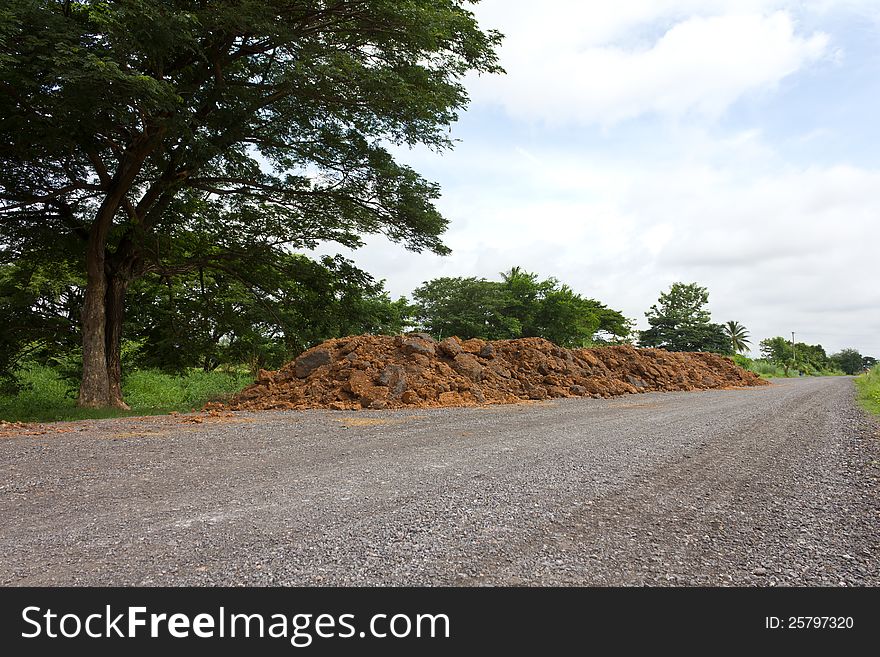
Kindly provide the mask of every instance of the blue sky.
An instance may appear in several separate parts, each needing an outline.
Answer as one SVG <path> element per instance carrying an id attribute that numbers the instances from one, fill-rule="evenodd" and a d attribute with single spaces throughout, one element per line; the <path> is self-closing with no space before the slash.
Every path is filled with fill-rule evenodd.
<path id="1" fill-rule="evenodd" d="M 578 291 L 615 307 L 645 326 L 644 312 L 673 281 L 696 281 L 708 287 L 714 320 L 737 319 L 750 329 L 755 347 L 761 338 L 797 332 L 799 340 L 822 344 L 831 352 L 850 346 L 880 357 L 880 289 L 876 261 L 880 254 L 880 168 L 878 164 L 880 80 L 880 1 L 695 0 L 544 1 L 485 0 L 473 8 L 482 26 L 507 35 L 500 53 L 507 75 L 466 79 L 472 103 L 452 132 L 461 141 L 453 152 L 439 155 L 419 149 L 397 151 L 397 156 L 444 189 L 439 206 L 451 223 L 445 239 L 454 254 L 446 257 L 411 253 L 378 237 L 348 256 L 385 283 L 393 295 L 407 294 L 424 280 L 438 276 L 496 276 L 514 264 L 565 281 Z"/>

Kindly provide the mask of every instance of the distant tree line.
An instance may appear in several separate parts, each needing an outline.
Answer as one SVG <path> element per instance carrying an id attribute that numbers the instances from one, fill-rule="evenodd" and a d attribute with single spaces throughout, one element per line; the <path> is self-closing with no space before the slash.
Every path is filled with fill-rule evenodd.
<path id="1" fill-rule="evenodd" d="M 709 296 L 708 290 L 699 284 L 677 282 L 664 292 L 646 314 L 649 328 L 638 333 L 640 346 L 661 348 L 671 351 L 709 351 L 731 356 L 743 367 L 753 367 L 752 360 L 738 355 L 749 351 L 749 333 L 743 325 L 733 320 L 721 324 L 713 323 L 707 307 Z M 792 374 L 819 375 L 837 373 L 856 374 L 867 370 L 876 365 L 877 360 L 870 356 L 863 356 L 857 349 L 847 348 L 829 356 L 821 345 L 812 345 L 801 342 L 794 343 L 778 336 L 761 340 L 759 344 L 761 360 L 757 362 L 778 367 L 786 377 Z"/>
<path id="2" fill-rule="evenodd" d="M 875 357 L 863 356 L 857 349 L 847 348 L 829 356 L 821 345 L 811 345 L 800 342 L 793 343 L 780 336 L 760 341 L 760 350 L 762 358 L 786 369 L 809 375 L 838 371 L 851 375 L 866 371 L 878 363 Z"/>

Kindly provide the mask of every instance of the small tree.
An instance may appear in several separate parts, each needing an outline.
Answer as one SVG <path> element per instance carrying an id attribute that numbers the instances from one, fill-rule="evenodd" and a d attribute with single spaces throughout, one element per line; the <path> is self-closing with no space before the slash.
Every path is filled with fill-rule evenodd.
<path id="1" fill-rule="evenodd" d="M 706 307 L 709 296 L 707 289 L 695 283 L 686 284 L 678 282 L 673 284 L 668 292 L 661 293 L 657 304 L 653 305 L 646 315 L 651 328 L 640 333 L 640 342 L 642 346 L 663 348 L 672 351 L 708 351 L 720 353 L 732 353 L 731 343 L 723 327 L 719 324 L 712 323 L 710 314 Z"/>
<path id="2" fill-rule="evenodd" d="M 749 334 L 744 326 L 738 322 L 732 320 L 724 323 L 724 329 L 730 343 L 730 346 L 735 353 L 743 353 L 747 351 L 750 344 Z"/>

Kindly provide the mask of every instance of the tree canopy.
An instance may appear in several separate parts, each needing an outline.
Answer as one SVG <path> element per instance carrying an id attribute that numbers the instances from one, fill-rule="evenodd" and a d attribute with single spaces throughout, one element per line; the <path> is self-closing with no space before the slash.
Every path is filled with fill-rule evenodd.
<path id="1" fill-rule="evenodd" d="M 782 364 L 793 359 L 794 353 L 791 342 L 780 336 L 772 338 L 767 338 L 760 341 L 759 345 L 761 356 L 766 359 L 777 364 Z"/>
<path id="2" fill-rule="evenodd" d="M 467 72 L 499 73 L 495 50 L 501 35 L 481 31 L 462 0 L 412 0 L 404 3 L 381 0 L 157 0 L 77 1 L 7 0 L 0 21 L 0 209 L 3 263 L 71 264 L 86 282 L 82 302 L 83 378 L 78 401 L 85 406 L 121 405 L 119 357 L 125 300 L 133 281 L 150 274 L 166 280 L 205 271 L 252 288 L 256 272 L 284 271 L 288 252 L 329 241 L 357 247 L 363 233 L 380 233 L 415 250 L 448 251 L 439 238 L 447 224 L 434 205 L 439 189 L 390 155 L 387 144 L 423 144 L 438 151 L 452 146 L 448 128 L 469 99 L 460 80 Z"/>
<path id="3" fill-rule="evenodd" d="M 593 299 L 585 298 L 554 278 L 540 279 L 537 274 L 514 267 L 501 275 L 502 281 L 491 281 L 480 278 L 439 278 L 428 281 L 414 291 L 414 315 L 417 322 L 426 330 L 439 337 L 454 335 L 464 338 L 507 339 L 522 337 L 543 337 L 561 346 L 577 347 L 603 340 L 616 341 L 627 340 L 631 329 L 629 321 L 620 313 Z"/>
<path id="4" fill-rule="evenodd" d="M 668 292 L 661 293 L 657 304 L 653 305 L 646 314 L 650 328 L 640 332 L 640 342 L 641 346 L 662 348 L 671 351 L 707 351 L 727 354 L 732 353 L 731 342 L 727 333 L 722 325 L 711 322 L 711 315 L 705 307 L 708 303 L 709 294 L 707 289 L 695 283 L 687 284 L 679 282 L 673 284 Z"/>
<path id="5" fill-rule="evenodd" d="M 831 361 L 842 371 L 849 375 L 854 375 L 859 373 L 866 369 L 865 359 L 859 351 L 853 348 L 845 348 L 830 357 Z"/>

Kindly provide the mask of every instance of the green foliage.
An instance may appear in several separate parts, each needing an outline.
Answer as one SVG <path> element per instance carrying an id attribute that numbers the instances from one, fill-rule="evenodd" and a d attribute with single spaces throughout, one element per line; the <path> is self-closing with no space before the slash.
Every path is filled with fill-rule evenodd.
<path id="1" fill-rule="evenodd" d="M 799 374 L 792 370 L 765 359 L 752 359 L 740 354 L 734 354 L 730 356 L 735 363 L 740 367 L 753 372 L 764 378 L 787 378 L 796 376 Z"/>
<path id="2" fill-rule="evenodd" d="M 209 401 L 222 401 L 253 381 L 249 373 L 240 371 L 212 371 L 195 370 L 179 375 L 171 375 L 155 370 L 133 370 L 124 380 L 124 389 L 127 401 L 132 407 L 142 413 L 157 412 L 167 412 L 171 410 L 187 411 L 193 408 L 199 408 Z"/>
<path id="3" fill-rule="evenodd" d="M 218 371 L 212 372 L 194 371 L 175 376 L 155 371 L 134 371 L 123 380 L 123 387 L 132 407 L 130 411 L 85 409 L 76 407 L 76 386 L 53 368 L 35 363 L 25 363 L 19 372 L 20 388 L 16 393 L 0 396 L 0 419 L 8 421 L 40 422 L 109 417 L 124 415 L 160 414 L 172 411 L 187 412 L 194 408 L 199 409 L 207 402 L 227 398 L 252 381 L 248 373 L 240 371 Z"/>
<path id="4" fill-rule="evenodd" d="M 490 340 L 505 339 L 521 336 L 522 326 L 518 318 L 508 315 L 507 311 L 514 303 L 514 299 L 504 291 L 500 283 L 472 277 L 466 278 L 441 277 L 424 283 L 413 292 L 415 318 L 424 329 L 439 338 L 456 335 L 462 338 L 477 337 Z"/>
<path id="5" fill-rule="evenodd" d="M 210 372 L 222 363 L 248 363 L 254 373 L 260 368 L 275 368 L 306 348 L 325 339 L 350 334 L 403 332 L 409 320 L 409 307 L 405 300 L 391 301 L 382 284 L 341 257 L 325 257 L 318 261 L 296 254 L 285 254 L 272 263 L 254 263 L 245 276 L 214 269 L 201 269 L 167 278 L 152 273 L 135 282 L 129 293 L 131 303 L 123 325 L 122 362 L 143 369 L 157 368 L 172 374 L 198 367 Z M 81 336 L 77 321 L 84 283 L 69 267 L 19 263 L 0 266 L 0 310 L 6 319 L 0 326 L 0 371 L 6 392 L 14 391 L 17 382 L 14 375 L 19 362 L 27 360 L 52 366 L 73 383 L 81 377 Z"/>
<path id="6" fill-rule="evenodd" d="M 864 369 L 864 362 L 863 357 L 858 350 L 850 348 L 846 348 L 837 353 L 832 355 L 830 358 L 834 365 L 840 369 L 848 375 L 853 375 L 861 373 Z"/>
<path id="7" fill-rule="evenodd" d="M 424 329 L 439 337 L 456 335 L 462 338 L 505 339 L 524 337 L 542 337 L 562 346 L 579 347 L 598 339 L 616 336 L 621 339 L 628 337 L 630 323 L 623 315 L 594 300 L 583 297 L 554 278 L 540 280 L 538 275 L 515 267 L 501 274 L 502 281 L 490 281 L 480 278 L 438 278 L 425 283 L 414 291 L 414 317 Z"/>
<path id="8" fill-rule="evenodd" d="M 793 359 L 793 349 L 790 342 L 786 341 L 784 337 L 778 336 L 777 337 L 764 339 L 760 341 L 759 346 L 760 352 L 763 358 L 777 364 L 789 362 Z"/>
<path id="9" fill-rule="evenodd" d="M 875 414 L 880 415 L 880 366 L 875 365 L 870 371 L 855 379 L 858 393 L 858 399 L 861 405 L 868 411 Z"/>
<path id="10" fill-rule="evenodd" d="M 710 313 L 706 310 L 709 294 L 707 289 L 695 283 L 686 284 L 678 282 L 673 284 L 668 292 L 661 293 L 657 304 L 653 305 L 646 314 L 650 328 L 640 333 L 640 342 L 641 346 L 661 348 L 671 351 L 706 351 L 728 354 L 732 353 L 731 342 L 723 325 L 712 323 Z"/>
<path id="11" fill-rule="evenodd" d="M 727 322 L 723 325 L 726 336 L 727 335 L 731 348 L 735 354 L 747 351 L 750 344 L 749 334 L 744 326 L 738 322 L 732 320 Z"/>
<path id="12" fill-rule="evenodd" d="M 29 271 L 35 265 L 73 263 L 76 276 L 87 272 L 89 370 L 101 367 L 104 345 L 98 334 L 116 321 L 116 307 L 104 287 L 123 290 L 144 275 L 179 288 L 193 285 L 193 277 L 209 271 L 228 311 L 243 287 L 260 287 L 274 268 L 287 268 L 289 253 L 330 241 L 357 248 L 364 234 L 381 234 L 416 251 L 449 252 L 440 238 L 448 223 L 435 207 L 440 188 L 391 156 L 390 145 L 423 145 L 440 152 L 453 146 L 449 128 L 469 100 L 462 81 L 468 73 L 501 73 L 495 51 L 502 37 L 494 31 L 482 32 L 463 0 L 292 2 L 253 0 L 138 0 L 57 2 L 5 0 L 0 25 L 0 217 L 3 223 L 0 261 Z M 352 303 L 353 327 L 373 322 L 389 306 L 380 299 L 354 299 L 339 291 L 336 306 Z M 290 343 L 305 344 L 328 332 L 345 330 L 346 315 L 297 335 L 284 335 Z M 266 359 L 264 337 L 273 330 L 263 327 L 246 337 L 236 334 L 235 344 Z M 216 327 L 196 324 L 193 341 L 208 352 Z M 170 354 L 173 342 L 165 336 L 144 336 L 145 344 Z M 12 309 L 31 308 L 26 298 L 6 299 Z M 89 397 L 99 404 L 111 391 L 95 389 Z M 102 376 L 90 371 L 89 385 L 100 389 Z M 15 345 L 34 343 L 21 331 Z M 190 313 L 181 300 L 174 312 Z"/>
<path id="13" fill-rule="evenodd" d="M 345 259 L 325 257 L 318 261 L 296 254 L 287 254 L 272 263 L 256 263 L 244 278 L 221 271 L 201 269 L 191 275 L 167 279 L 144 277 L 131 290 L 132 310 L 129 314 L 128 331 L 140 344 L 133 362 L 138 366 L 176 372 L 197 366 L 209 371 L 224 363 L 249 363 L 254 372 L 260 368 L 275 368 L 304 349 L 328 338 L 361 333 L 400 333 L 408 321 L 408 306 L 404 300 L 392 302 L 380 283 Z"/>
<path id="14" fill-rule="evenodd" d="M 5 151 L 0 181 L 14 217 L 24 225 L 41 228 L 38 240 L 88 224 L 96 205 L 118 190 L 102 176 L 138 164 L 128 192 L 140 218 L 120 211 L 113 241 L 132 236 L 149 257 L 156 238 L 176 240 L 183 230 L 195 230 L 217 246 L 239 235 L 243 244 L 281 240 L 301 244 L 328 238 L 357 244 L 361 232 L 381 232 L 416 249 L 446 250 L 437 238 L 446 223 L 433 206 L 439 190 L 394 160 L 382 143 L 424 144 L 440 150 L 451 146 L 448 128 L 468 99 L 460 79 L 468 72 L 499 72 L 495 50 L 501 35 L 480 31 L 471 13 L 458 1 L 367 2 L 347 0 L 332 3 L 219 0 L 209 2 L 142 0 L 59 2 L 8 0 L 0 37 L 1 141 L 21 145 Z M 207 215 L 210 225 L 196 225 Z"/>
<path id="15" fill-rule="evenodd" d="M 75 350 L 80 342 L 80 335 L 76 327 L 81 295 L 81 280 L 67 263 L 46 263 L 35 260 L 29 263 L 0 264 L 0 315 L 3 319 L 0 329 L 0 383 L 4 384 L 7 392 L 15 387 L 16 383 L 13 373 L 22 361 L 30 359 L 45 361 L 49 358 Z"/>
<path id="16" fill-rule="evenodd" d="M 790 372 L 795 375 L 801 374 L 812 376 L 833 375 L 842 373 L 839 363 L 835 361 L 834 357 L 829 357 L 821 345 L 814 345 L 798 342 L 793 346 L 791 342 L 780 336 L 765 339 L 760 342 L 760 351 L 764 359 L 785 371 L 786 375 Z M 859 366 L 862 359 L 859 355 Z"/>
<path id="17" fill-rule="evenodd" d="M 764 378 L 787 378 L 797 375 L 792 370 L 776 363 L 765 359 L 754 359 L 747 369 L 754 372 Z"/>

